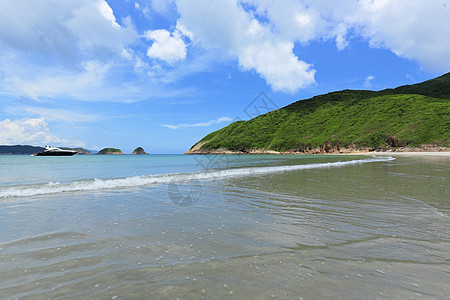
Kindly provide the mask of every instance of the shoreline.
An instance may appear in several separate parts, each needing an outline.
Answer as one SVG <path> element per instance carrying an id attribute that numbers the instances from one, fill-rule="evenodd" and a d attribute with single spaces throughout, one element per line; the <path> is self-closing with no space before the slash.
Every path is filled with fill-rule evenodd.
<path id="1" fill-rule="evenodd" d="M 261 148 L 246 149 L 240 150 L 231 150 L 224 148 L 206 150 L 201 148 L 206 142 L 199 142 L 183 154 L 188 155 L 311 155 L 315 154 L 332 155 L 337 155 L 341 154 L 348 155 L 371 155 L 375 154 L 386 155 L 429 155 L 450 156 L 450 148 L 433 143 L 424 144 L 414 147 L 397 147 L 393 149 L 388 146 L 384 148 L 362 147 L 356 147 L 354 144 L 347 147 L 342 147 L 327 145 L 318 146 L 318 147 L 299 150 L 294 150 L 278 151 Z M 418 154 L 420 153 L 429 153 L 427 154 Z"/>
<path id="2" fill-rule="evenodd" d="M 279 152 L 270 150 L 266 151 L 237 152 L 228 150 L 226 151 L 189 151 L 183 154 L 188 155 L 371 155 L 369 156 L 378 155 L 408 156 L 435 156 L 450 157 L 450 150 L 444 151 L 355 151 L 319 153 L 292 152 Z"/>
<path id="3" fill-rule="evenodd" d="M 370 155 L 384 155 L 403 156 L 435 156 L 450 157 L 450 151 L 443 151 L 439 152 L 433 151 L 429 151 L 431 152 L 375 152 L 361 153 L 359 154 Z M 349 155 L 353 155 L 351 154 L 349 153 Z"/>

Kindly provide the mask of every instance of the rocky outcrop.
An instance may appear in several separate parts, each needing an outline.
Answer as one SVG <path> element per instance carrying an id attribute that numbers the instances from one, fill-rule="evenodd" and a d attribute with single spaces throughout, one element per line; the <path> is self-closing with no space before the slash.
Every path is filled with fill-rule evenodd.
<path id="1" fill-rule="evenodd" d="M 124 154 L 120 149 L 112 148 L 105 148 L 101 150 L 96 154 L 107 155 L 117 155 Z"/>
<path id="2" fill-rule="evenodd" d="M 142 147 L 138 147 L 130 154 L 135 155 L 148 155 L 147 151 L 146 153 L 145 151 Z"/>

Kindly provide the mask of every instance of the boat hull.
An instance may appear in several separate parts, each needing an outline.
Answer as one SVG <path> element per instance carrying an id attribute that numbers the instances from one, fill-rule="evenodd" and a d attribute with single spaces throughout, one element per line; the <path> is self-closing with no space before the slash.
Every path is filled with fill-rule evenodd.
<path id="1" fill-rule="evenodd" d="M 41 152 L 34 154 L 34 156 L 72 156 L 76 154 L 78 152 Z"/>

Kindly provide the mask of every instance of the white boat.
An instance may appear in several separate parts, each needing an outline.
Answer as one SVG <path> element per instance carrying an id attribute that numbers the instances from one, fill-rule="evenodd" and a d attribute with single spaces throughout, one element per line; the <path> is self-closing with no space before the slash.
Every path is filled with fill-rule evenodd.
<path id="1" fill-rule="evenodd" d="M 77 151 L 72 150 L 68 150 L 62 149 L 55 147 L 45 146 L 46 150 L 43 151 L 32 155 L 33 156 L 72 156 L 78 153 L 77 152 Z"/>

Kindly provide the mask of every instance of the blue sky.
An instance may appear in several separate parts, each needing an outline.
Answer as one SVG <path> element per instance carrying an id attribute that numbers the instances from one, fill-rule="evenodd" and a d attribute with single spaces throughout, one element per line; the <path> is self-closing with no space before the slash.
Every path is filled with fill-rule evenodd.
<path id="1" fill-rule="evenodd" d="M 128 153 L 140 145 L 151 153 L 183 153 L 204 136 L 229 124 L 236 119 L 248 119 L 245 109 L 249 106 L 261 106 L 258 100 L 251 102 L 262 92 L 274 102 L 273 107 L 282 107 L 294 101 L 341 89 L 368 89 L 377 90 L 425 81 L 450 71 L 450 0 L 344 0 L 340 1 L 326 0 L 118 0 L 3 0 L 0 5 L 0 144 L 15 144 L 79 146 L 95 150 L 105 147 L 117 147 Z"/>

